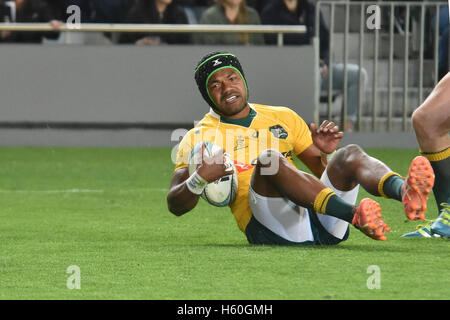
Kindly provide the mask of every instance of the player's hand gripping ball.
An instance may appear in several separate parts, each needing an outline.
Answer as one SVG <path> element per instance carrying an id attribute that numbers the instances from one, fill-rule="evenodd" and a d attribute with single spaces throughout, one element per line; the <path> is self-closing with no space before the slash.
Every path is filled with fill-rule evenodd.
<path id="1" fill-rule="evenodd" d="M 228 153 L 224 153 L 224 163 L 227 168 L 226 171 L 233 171 L 233 173 L 222 177 L 208 184 L 201 195 L 201 197 L 214 206 L 222 207 L 230 204 L 235 200 L 238 187 L 238 181 L 237 172 L 233 161 Z M 222 152 L 222 148 L 215 144 L 210 142 L 198 142 L 190 152 L 188 163 L 189 177 L 197 170 L 198 165 L 202 163 L 202 159 L 210 158 L 219 153 Z M 202 148 L 202 144 L 205 144 L 203 158 L 201 154 Z"/>

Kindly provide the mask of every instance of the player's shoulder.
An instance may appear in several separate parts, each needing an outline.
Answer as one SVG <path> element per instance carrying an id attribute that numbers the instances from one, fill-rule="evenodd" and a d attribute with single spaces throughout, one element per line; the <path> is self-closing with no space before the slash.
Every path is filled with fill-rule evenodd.
<path id="1" fill-rule="evenodd" d="M 199 121 L 195 123 L 194 127 L 188 130 L 184 136 L 184 139 L 191 138 L 195 136 L 196 135 L 201 135 L 205 132 L 204 131 L 211 128 L 215 128 L 217 125 L 218 120 L 213 116 L 209 113 L 208 113 Z"/>

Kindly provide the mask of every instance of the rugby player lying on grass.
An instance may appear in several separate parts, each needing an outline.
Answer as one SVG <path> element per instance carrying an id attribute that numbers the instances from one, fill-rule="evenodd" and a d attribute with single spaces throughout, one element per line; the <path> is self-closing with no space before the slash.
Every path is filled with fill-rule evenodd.
<path id="1" fill-rule="evenodd" d="M 203 57 L 195 69 L 195 79 L 202 95 L 211 108 L 201 121 L 185 135 L 179 145 L 175 170 L 167 199 L 169 210 L 178 217 L 195 208 L 205 184 L 229 174 L 219 154 L 216 159 L 209 159 L 200 165 L 195 173 L 195 181 L 188 176 L 188 156 L 196 141 L 209 141 L 217 144 L 233 157 L 236 164 L 239 185 L 236 199 L 230 206 L 238 226 L 245 234 L 250 244 L 289 245 L 336 244 L 349 238 L 349 223 L 371 238 L 378 240 L 386 240 L 385 233 L 391 230 L 382 219 L 381 209 L 378 203 L 367 197 L 355 206 L 360 185 L 372 195 L 395 199 L 403 203 L 406 216 L 410 219 L 424 219 L 427 199 L 435 181 L 433 171 L 427 159 L 419 156 L 412 161 L 406 180 L 391 170 L 382 162 L 368 155 L 358 145 L 349 145 L 339 149 L 328 162 L 327 157 L 336 150 L 343 135 L 334 123 L 325 121 L 317 128 L 313 123 L 308 127 L 304 120 L 289 108 L 260 105 L 248 102 L 248 86 L 240 63 L 235 55 L 227 52 L 214 52 Z M 313 175 L 299 170 L 294 166 L 293 155 L 297 156 L 311 171 Z M 251 145 L 258 145 L 256 157 L 252 157 Z"/>

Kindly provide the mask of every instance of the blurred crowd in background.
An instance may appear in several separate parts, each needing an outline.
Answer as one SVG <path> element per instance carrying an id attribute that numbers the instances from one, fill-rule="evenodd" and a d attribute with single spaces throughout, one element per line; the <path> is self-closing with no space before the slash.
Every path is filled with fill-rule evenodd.
<path id="1" fill-rule="evenodd" d="M 315 1 L 311 0 L 7 0 L 0 0 L 0 22 L 35 23 L 33 22 L 50 23 L 54 32 L 22 32 L 0 31 L 0 43 L 41 43 L 45 39 L 57 39 L 60 35 L 58 29 L 72 14 L 66 9 L 75 4 L 80 10 L 80 23 L 181 24 L 290 25 L 305 25 L 308 31 L 303 34 L 283 34 L 283 45 L 300 45 L 311 44 L 315 31 Z M 240 45 L 277 45 L 277 34 L 243 33 L 144 33 L 124 32 L 102 35 L 113 44 L 155 45 L 168 44 Z M 439 79 L 449 71 L 448 59 L 449 21 L 448 6 L 442 6 L 439 12 Z M 360 67 L 355 64 L 347 64 L 348 111 L 349 123 L 347 129 L 351 130 L 351 124 L 356 118 Z M 329 29 L 321 12 L 319 16 L 320 61 L 321 85 L 323 90 L 327 89 L 328 82 L 329 46 Z M 342 88 L 344 77 L 344 67 L 341 61 L 333 61 L 333 90 Z M 400 34 L 405 33 L 405 25 L 413 25 L 405 23 L 403 8 L 399 7 L 395 15 L 395 33 Z M 435 34 L 436 13 L 431 11 L 425 20 L 426 35 Z M 427 45 L 423 55 L 430 60 L 434 55 L 433 36 L 426 36 Z M 414 7 L 411 11 L 410 19 L 417 19 L 418 12 Z M 368 73 L 362 67 L 363 87 Z M 385 29 L 390 20 L 385 18 L 382 22 Z"/>

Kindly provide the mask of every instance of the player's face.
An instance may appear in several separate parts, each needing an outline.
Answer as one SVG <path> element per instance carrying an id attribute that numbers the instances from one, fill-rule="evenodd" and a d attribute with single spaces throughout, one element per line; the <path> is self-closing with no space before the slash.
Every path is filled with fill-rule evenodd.
<path id="1" fill-rule="evenodd" d="M 208 89 L 212 98 L 215 102 L 221 114 L 226 117 L 233 118 L 239 118 L 239 117 L 247 107 L 247 91 L 243 80 L 238 72 L 230 67 L 216 71 L 210 78 L 208 84 Z"/>

